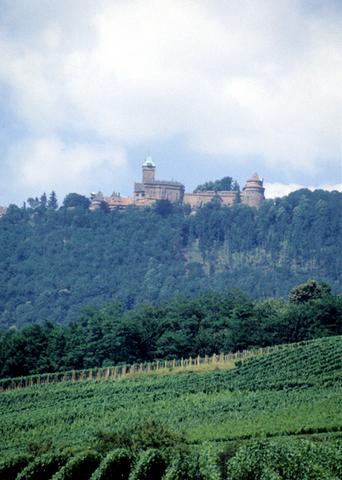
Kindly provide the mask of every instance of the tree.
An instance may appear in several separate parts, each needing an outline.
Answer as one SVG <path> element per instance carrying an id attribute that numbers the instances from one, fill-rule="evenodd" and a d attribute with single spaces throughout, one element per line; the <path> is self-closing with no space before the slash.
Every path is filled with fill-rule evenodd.
<path id="1" fill-rule="evenodd" d="M 63 206 L 66 208 L 77 208 L 88 209 L 90 204 L 90 200 L 85 196 L 75 193 L 69 193 L 65 198 L 63 202 Z"/>
<path id="2" fill-rule="evenodd" d="M 44 210 L 47 206 L 47 197 L 45 192 L 41 195 L 40 200 L 40 206 L 44 208 Z"/>
<path id="3" fill-rule="evenodd" d="M 329 285 L 324 282 L 318 282 L 315 280 L 309 280 L 305 283 L 297 286 L 291 290 L 288 296 L 290 303 L 297 304 L 301 304 L 313 299 L 318 299 L 323 298 L 331 294 L 331 289 Z"/>
<path id="4" fill-rule="evenodd" d="M 210 181 L 198 186 L 197 187 L 194 191 L 195 193 L 199 192 L 208 191 L 238 191 L 240 190 L 237 181 L 233 180 L 232 177 L 227 176 L 219 180 L 214 181 Z"/>
<path id="5" fill-rule="evenodd" d="M 169 215 L 173 212 L 173 206 L 171 202 L 167 199 L 161 199 L 163 200 L 158 200 L 155 204 L 155 211 L 160 215 L 165 217 Z"/>
<path id="6" fill-rule="evenodd" d="M 32 198 L 34 197 L 31 197 L 27 199 L 27 202 L 28 204 L 31 209 L 35 209 L 39 207 L 40 206 L 40 202 L 38 198 L 39 197 Z"/>
<path id="7" fill-rule="evenodd" d="M 52 191 L 49 196 L 48 207 L 49 209 L 53 210 L 57 210 L 58 206 L 57 196 L 56 195 L 55 191 Z"/>

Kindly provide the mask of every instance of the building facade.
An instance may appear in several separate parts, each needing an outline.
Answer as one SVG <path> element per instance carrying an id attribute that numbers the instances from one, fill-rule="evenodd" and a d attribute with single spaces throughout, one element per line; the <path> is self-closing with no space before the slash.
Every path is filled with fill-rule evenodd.
<path id="1" fill-rule="evenodd" d="M 147 157 L 142 166 L 142 182 L 135 183 L 134 188 L 134 203 L 137 205 L 142 204 L 146 205 L 162 199 L 168 200 L 173 203 L 179 202 L 182 203 L 184 196 L 184 185 L 179 182 L 171 181 L 163 181 L 155 179 L 155 173 L 156 167 L 151 157 Z"/>
<path id="2" fill-rule="evenodd" d="M 240 203 L 259 208 L 265 198 L 264 193 L 263 181 L 256 173 L 247 181 L 245 186 L 241 192 L 233 191 L 206 191 L 194 193 L 185 193 L 185 188 L 182 183 L 174 181 L 165 181 L 157 180 L 155 176 L 156 170 L 156 166 L 151 157 L 149 155 L 142 164 L 142 181 L 134 183 L 134 192 L 133 197 L 123 197 L 115 192 L 110 196 L 106 197 L 100 192 L 92 194 L 90 199 L 91 201 L 90 209 L 95 210 L 105 205 L 111 210 L 124 209 L 131 205 L 142 206 L 150 206 L 158 200 L 168 200 L 173 203 L 180 203 L 189 204 L 192 210 L 195 210 L 216 198 L 222 205 L 231 206 L 235 204 Z"/>

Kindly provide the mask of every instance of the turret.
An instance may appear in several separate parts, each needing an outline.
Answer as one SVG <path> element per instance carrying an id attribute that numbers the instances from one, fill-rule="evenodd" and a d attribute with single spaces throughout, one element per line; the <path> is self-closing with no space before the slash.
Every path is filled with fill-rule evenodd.
<path id="1" fill-rule="evenodd" d="M 156 166 L 151 157 L 149 155 L 145 160 L 142 166 L 143 176 L 143 184 L 153 182 L 155 181 L 155 172 Z"/>
<path id="2" fill-rule="evenodd" d="M 247 180 L 246 184 L 241 193 L 241 203 L 254 207 L 259 208 L 265 198 L 264 195 L 265 188 L 263 186 L 263 178 L 262 180 L 256 172 L 249 180 Z"/>

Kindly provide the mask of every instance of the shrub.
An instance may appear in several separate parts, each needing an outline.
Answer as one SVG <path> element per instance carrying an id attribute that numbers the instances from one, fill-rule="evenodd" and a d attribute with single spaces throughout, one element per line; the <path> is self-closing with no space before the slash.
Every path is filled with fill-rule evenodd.
<path id="1" fill-rule="evenodd" d="M 167 466 L 167 462 L 164 454 L 159 450 L 153 449 L 149 449 L 141 454 L 132 472 L 129 477 L 129 480 L 161 480 L 165 472 Z"/>
<path id="2" fill-rule="evenodd" d="M 115 475 L 115 479 L 120 480 L 127 480 L 131 471 L 133 455 L 126 449 L 117 449 L 107 454 L 107 455 L 102 461 L 100 465 L 92 475 L 90 480 L 111 480 Z"/>
<path id="3" fill-rule="evenodd" d="M 31 457 L 27 455 L 24 455 L 8 459 L 0 463 L 0 480 L 14 480 L 21 471 L 27 466 L 31 459 Z"/>
<path id="4" fill-rule="evenodd" d="M 285 440 L 283 441 L 259 441 L 244 446 L 240 448 L 235 457 L 230 460 L 227 467 L 227 479 L 232 480 L 278 480 L 291 478 L 291 480 L 335 480 L 342 477 L 342 452 L 331 447 L 315 444 L 301 440 Z"/>
<path id="5" fill-rule="evenodd" d="M 203 480 L 220 480 L 221 476 L 218 465 L 218 451 L 214 449 L 213 445 L 209 443 L 204 444 L 200 450 L 199 463 L 201 476 L 203 477 Z"/>
<path id="6" fill-rule="evenodd" d="M 171 463 L 167 469 L 165 474 L 162 480 L 204 480 L 200 472 L 199 458 L 198 451 L 185 450 L 177 453 Z"/>
<path id="7" fill-rule="evenodd" d="M 169 428 L 169 426 L 158 420 L 151 418 L 138 423 L 128 428 L 111 432 L 101 432 L 97 433 L 97 449 L 101 452 L 107 452 L 115 448 L 128 448 L 134 450 L 145 450 L 151 448 L 164 448 L 171 447 L 173 448 L 183 442 L 184 442 L 184 437 L 181 433 L 175 432 Z"/>
<path id="8" fill-rule="evenodd" d="M 70 459 L 50 480 L 78 480 L 82 478 L 82 480 L 89 479 L 92 473 L 97 467 L 100 461 L 100 456 L 93 452 L 87 452 Z"/>
<path id="9" fill-rule="evenodd" d="M 32 462 L 20 472 L 16 479 L 17 480 L 48 480 L 65 464 L 67 460 L 67 456 L 64 454 L 45 454 L 38 458 Z"/>

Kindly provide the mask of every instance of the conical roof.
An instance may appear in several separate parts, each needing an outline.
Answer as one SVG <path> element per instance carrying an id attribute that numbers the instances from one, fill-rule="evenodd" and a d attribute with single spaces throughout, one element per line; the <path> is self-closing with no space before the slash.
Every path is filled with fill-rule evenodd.
<path id="1" fill-rule="evenodd" d="M 254 173 L 249 179 L 248 181 L 255 181 L 260 182 L 261 180 L 261 179 L 258 174 L 259 173 Z"/>
<path id="2" fill-rule="evenodd" d="M 149 154 L 145 159 L 142 166 L 145 167 L 145 166 L 148 167 L 156 167 L 155 163 L 153 161 L 151 156 Z"/>

